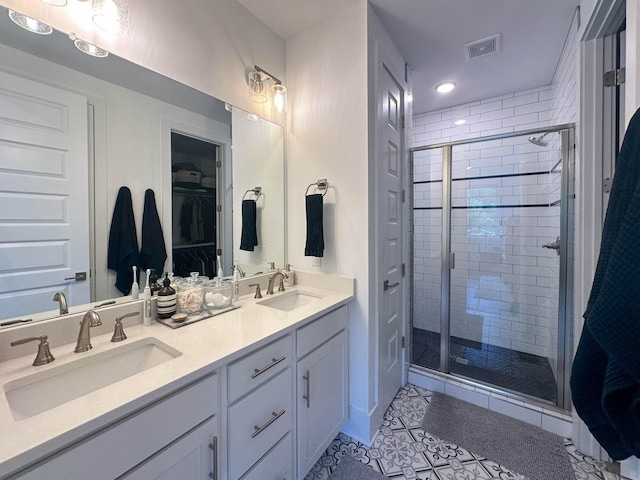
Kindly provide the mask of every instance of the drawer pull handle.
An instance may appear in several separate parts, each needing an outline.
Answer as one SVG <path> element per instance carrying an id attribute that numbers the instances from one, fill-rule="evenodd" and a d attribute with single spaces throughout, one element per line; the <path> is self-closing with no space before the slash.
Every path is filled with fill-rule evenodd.
<path id="1" fill-rule="evenodd" d="M 209 472 L 209 477 L 214 480 L 218 479 L 217 478 L 217 465 L 218 461 L 217 456 L 217 436 L 213 436 L 212 443 L 209 444 L 209 448 L 212 450 L 213 468 L 213 472 Z"/>
<path id="2" fill-rule="evenodd" d="M 272 416 L 265 424 L 261 426 L 255 425 L 255 430 L 250 437 L 254 438 L 263 431 L 274 422 L 283 415 L 287 411 L 284 409 L 279 412 L 272 412 Z"/>
<path id="3" fill-rule="evenodd" d="M 286 356 L 284 356 L 280 358 L 279 359 L 273 358 L 271 363 L 265 367 L 261 369 L 254 369 L 254 372 L 251 377 L 253 379 L 257 377 L 268 370 L 286 359 Z"/>
<path id="4" fill-rule="evenodd" d="M 308 369 L 305 376 L 304 374 L 303 378 L 306 382 L 306 394 L 302 396 L 304 397 L 302 398 L 306 400 L 307 408 L 310 408 L 310 372 Z"/>

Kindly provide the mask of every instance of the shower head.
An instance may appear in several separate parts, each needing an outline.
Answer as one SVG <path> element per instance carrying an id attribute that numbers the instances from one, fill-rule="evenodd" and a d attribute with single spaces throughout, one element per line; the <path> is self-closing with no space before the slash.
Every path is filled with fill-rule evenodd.
<path id="1" fill-rule="evenodd" d="M 528 139 L 529 142 L 535 145 L 539 146 L 544 147 L 548 145 L 548 142 L 547 142 L 543 140 L 545 136 L 549 134 L 551 132 L 546 132 L 541 135 L 537 136 L 530 136 Z"/>

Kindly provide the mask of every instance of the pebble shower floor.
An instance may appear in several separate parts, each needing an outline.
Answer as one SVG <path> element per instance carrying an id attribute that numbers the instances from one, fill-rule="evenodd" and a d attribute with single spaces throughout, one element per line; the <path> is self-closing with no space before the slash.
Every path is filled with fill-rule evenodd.
<path id="1" fill-rule="evenodd" d="M 431 391 L 412 385 L 408 385 L 399 391 L 385 415 L 382 427 L 375 438 L 370 448 L 341 433 L 332 443 L 304 480 L 324 480 L 328 479 L 342 457 L 346 455 L 351 455 L 381 473 L 394 480 L 473 480 L 477 479 L 524 480 L 523 476 L 509 470 L 488 459 L 476 455 L 460 447 L 433 436 L 421 429 L 421 423 L 432 395 Z M 570 440 L 565 439 L 565 444 L 578 480 L 605 480 L 606 465 L 578 452 Z"/>

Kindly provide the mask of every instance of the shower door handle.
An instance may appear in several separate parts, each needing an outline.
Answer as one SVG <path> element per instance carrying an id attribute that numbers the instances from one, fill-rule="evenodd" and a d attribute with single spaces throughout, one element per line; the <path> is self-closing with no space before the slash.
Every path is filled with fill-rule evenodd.
<path id="1" fill-rule="evenodd" d="M 392 288 L 399 286 L 400 282 L 398 282 L 391 284 L 390 285 L 389 280 L 385 280 L 383 284 L 383 290 L 386 291 L 387 291 Z"/>
<path id="2" fill-rule="evenodd" d="M 542 247 L 543 248 L 553 249 L 556 250 L 557 254 L 560 255 L 560 237 L 558 236 L 554 242 L 551 242 L 543 244 Z"/>

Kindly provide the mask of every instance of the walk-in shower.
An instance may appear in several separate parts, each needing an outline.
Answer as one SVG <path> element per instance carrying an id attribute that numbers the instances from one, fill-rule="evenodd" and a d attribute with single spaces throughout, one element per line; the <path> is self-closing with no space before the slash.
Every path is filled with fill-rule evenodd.
<path id="1" fill-rule="evenodd" d="M 411 152 L 413 177 L 412 312 L 411 358 L 414 365 L 461 377 L 521 396 L 530 397 L 565 408 L 569 406 L 566 375 L 570 354 L 571 314 L 570 310 L 573 197 L 573 126 L 564 126 L 413 148 Z"/>

